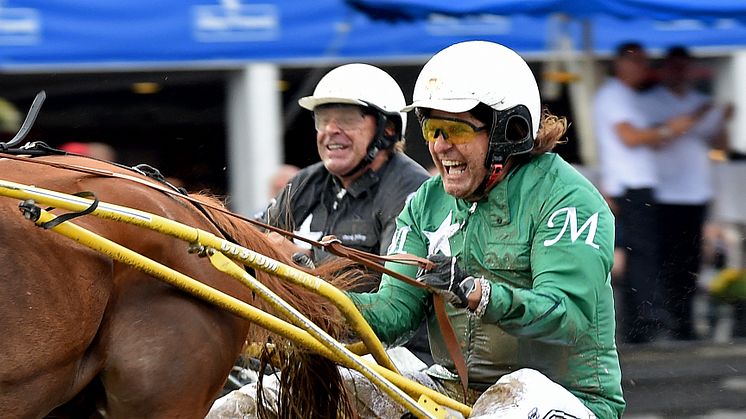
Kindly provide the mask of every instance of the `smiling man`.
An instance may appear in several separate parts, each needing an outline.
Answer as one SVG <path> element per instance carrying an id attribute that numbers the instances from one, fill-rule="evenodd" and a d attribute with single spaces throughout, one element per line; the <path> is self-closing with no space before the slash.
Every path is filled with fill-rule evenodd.
<path id="1" fill-rule="evenodd" d="M 471 415 L 482 417 L 532 417 L 619 418 L 624 408 L 621 386 L 621 374 L 615 342 L 614 304 L 609 272 L 613 264 L 614 220 L 610 209 L 597 189 L 558 155 L 550 151 L 565 134 L 567 121 L 541 109 L 538 85 L 527 63 L 514 51 L 492 42 L 470 41 L 449 46 L 427 61 L 415 84 L 413 103 L 403 109 L 415 111 L 439 174 L 421 186 L 399 216 L 389 253 L 405 253 L 429 258 L 436 266 L 428 271 L 390 262 L 386 267 L 427 284 L 450 303 L 447 310 L 467 366 L 470 402 L 478 398 Z M 435 364 L 415 379 L 460 400 L 462 395 L 454 361 L 449 354 L 427 291 L 384 274 L 377 293 L 349 294 L 379 337 L 389 345 L 409 334 L 425 317 Z M 362 401 L 364 405 L 381 406 L 379 398 Z"/>
<path id="2" fill-rule="evenodd" d="M 299 105 L 312 112 L 315 125 L 317 150 L 321 161 L 299 171 L 278 194 L 258 217 L 265 222 L 314 240 L 333 235 L 347 246 L 373 254 L 385 254 L 396 228 L 396 218 L 407 200 L 422 183 L 430 177 L 427 171 L 404 153 L 406 114 L 401 111 L 405 104 L 404 96 L 397 82 L 386 72 L 372 65 L 353 63 L 334 68 L 319 81 L 312 95 L 299 99 Z M 321 249 L 314 248 L 302 241 L 291 242 L 273 231 L 269 236 L 276 246 L 302 265 L 317 264 L 332 256 Z M 419 332 L 412 334 L 407 347 L 425 363 L 432 363 L 424 323 Z M 225 398 L 215 412 L 230 410 L 243 396 L 236 391 Z M 370 282 L 355 284 L 355 291 L 369 291 L 377 289 L 376 275 L 370 275 Z"/>
<path id="3" fill-rule="evenodd" d="M 314 240 L 330 235 L 336 236 L 344 245 L 374 254 L 385 254 L 396 229 L 396 218 L 407 200 L 422 183 L 430 177 L 427 171 L 404 153 L 406 113 L 400 112 L 405 104 L 404 96 L 397 82 L 386 72 L 372 65 L 353 63 L 334 68 L 319 81 L 312 95 L 299 99 L 300 106 L 312 112 L 315 124 L 317 149 L 321 161 L 300 171 L 271 203 L 264 213 L 264 221 Z M 291 242 L 276 233 L 270 233 L 271 239 L 288 253 L 306 263 L 318 263 L 329 257 L 328 253 L 299 241 Z M 406 347 L 427 364 L 432 363 L 424 323 L 412 337 Z M 356 284 L 355 290 L 368 291 L 376 289 L 379 283 L 371 282 Z"/>
<path id="4" fill-rule="evenodd" d="M 395 230 L 395 219 L 403 207 L 406 200 L 429 176 L 426 170 L 403 153 L 406 113 L 399 112 L 405 104 L 404 95 L 396 81 L 383 70 L 368 64 L 355 63 L 341 66 L 330 71 L 319 82 L 312 95 L 299 99 L 299 105 L 312 112 L 315 124 L 317 149 L 321 161 L 300 171 L 268 207 L 264 215 L 265 221 L 315 240 L 333 234 L 346 246 L 377 254 L 385 254 Z M 301 242 L 292 243 L 275 234 L 272 238 L 289 253 L 307 255 L 314 263 L 329 256 L 321 250 L 313 249 Z M 373 290 L 377 284 L 360 284 L 363 290 Z"/>

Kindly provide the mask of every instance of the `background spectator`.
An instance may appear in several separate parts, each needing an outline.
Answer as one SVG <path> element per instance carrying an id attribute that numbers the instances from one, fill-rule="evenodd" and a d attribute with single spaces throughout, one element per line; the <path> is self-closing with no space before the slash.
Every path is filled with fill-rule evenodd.
<path id="1" fill-rule="evenodd" d="M 102 160 L 113 162 L 117 162 L 117 154 L 115 149 L 111 146 L 107 144 L 99 142 L 67 142 L 59 146 L 60 149 L 70 153 L 77 154 Z"/>
<path id="2" fill-rule="evenodd" d="M 655 198 L 658 205 L 658 230 L 660 242 L 660 280 L 663 304 L 669 315 L 669 324 L 671 337 L 678 340 L 691 340 L 697 338 L 693 325 L 693 306 L 702 256 L 702 234 L 708 205 L 713 195 L 712 178 L 708 151 L 715 144 L 722 146 L 725 142 L 726 122 L 730 114 L 728 107 L 713 104 L 710 97 L 692 88 L 692 65 L 689 53 L 685 48 L 678 46 L 669 49 L 660 69 L 660 84 L 644 94 L 642 100 L 643 111 L 653 124 L 658 125 L 680 115 L 692 115 L 697 123 L 681 135 L 655 149 L 655 164 L 658 180 L 655 190 Z"/>
<path id="3" fill-rule="evenodd" d="M 647 54 L 640 43 L 630 42 L 618 46 L 613 66 L 613 77 L 609 78 L 596 93 L 593 110 L 596 134 L 599 145 L 601 189 L 612 201 L 627 254 L 623 278 L 616 278 L 615 283 L 621 291 L 621 334 L 623 341 L 633 343 L 647 342 L 653 339 L 666 316 L 659 299 L 657 280 L 658 266 L 657 209 L 654 203 L 654 189 L 658 183 L 653 148 L 669 141 L 691 127 L 694 121 L 689 115 L 673 118 L 658 126 L 654 126 L 640 108 L 638 90 L 649 81 L 650 72 Z"/>

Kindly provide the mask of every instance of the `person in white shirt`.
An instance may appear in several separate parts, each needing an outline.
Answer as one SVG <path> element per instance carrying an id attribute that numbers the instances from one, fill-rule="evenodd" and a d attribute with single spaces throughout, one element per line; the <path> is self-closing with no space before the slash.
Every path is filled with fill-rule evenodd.
<path id="1" fill-rule="evenodd" d="M 595 95 L 593 112 L 600 156 L 601 191 L 609 198 L 620 225 L 617 233 L 623 242 L 617 244 L 627 251 L 625 271 L 622 278 L 616 278 L 614 282 L 620 290 L 621 304 L 621 338 L 626 343 L 642 343 L 652 341 L 665 321 L 665 313 L 658 296 L 659 288 L 657 284 L 658 262 L 657 214 L 653 194 L 658 182 L 654 149 L 672 140 L 692 126 L 694 119 L 688 115 L 674 117 L 657 126 L 653 125 L 640 107 L 638 90 L 648 81 L 650 70 L 647 55 L 641 43 L 630 42 L 619 45 L 613 65 L 614 76 L 608 79 Z"/>
<path id="2" fill-rule="evenodd" d="M 656 149 L 654 155 L 658 176 L 658 182 L 655 188 L 655 198 L 658 205 L 661 266 L 659 280 L 662 287 L 662 300 L 669 315 L 671 338 L 678 340 L 689 340 L 696 339 L 692 318 L 693 302 L 697 286 L 696 280 L 700 269 L 703 227 L 709 202 L 713 195 L 708 152 L 715 142 L 719 146 L 725 145 L 725 122 L 730 112 L 728 106 L 715 106 L 709 96 L 691 88 L 691 56 L 684 47 L 677 46 L 669 48 L 660 70 L 660 84 L 642 96 L 643 110 L 653 124 L 660 124 L 677 115 L 693 115 L 696 119 L 696 125 L 672 141 Z"/>

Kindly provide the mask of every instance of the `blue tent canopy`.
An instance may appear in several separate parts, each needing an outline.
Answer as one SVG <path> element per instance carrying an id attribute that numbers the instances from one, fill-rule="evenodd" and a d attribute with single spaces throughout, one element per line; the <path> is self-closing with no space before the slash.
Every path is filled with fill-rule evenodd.
<path id="1" fill-rule="evenodd" d="M 720 19 L 712 21 L 706 21 L 695 19 L 658 20 L 649 18 L 630 20 L 608 16 L 597 16 L 591 20 L 591 40 L 593 50 L 598 53 L 609 53 L 621 42 L 632 40 L 638 41 L 651 50 L 656 49 L 661 50 L 674 45 L 684 45 L 693 50 L 721 52 L 746 47 L 746 23 L 731 19 Z"/>
<path id="2" fill-rule="evenodd" d="M 411 0 L 256 0 L 130 0 L 125 2 L 109 0 L 0 0 L 0 70 L 8 71 L 159 67 L 226 67 L 249 62 L 269 62 L 305 65 L 313 62 L 421 60 L 450 44 L 469 39 L 485 39 L 502 43 L 524 54 L 546 54 L 559 34 L 569 36 L 577 47 L 581 45 L 581 21 L 558 19 L 554 12 L 576 13 L 593 20 L 593 46 L 596 51 L 610 51 L 618 41 L 637 38 L 653 49 L 680 42 L 692 47 L 732 47 L 746 44 L 746 0 L 716 0 L 705 2 L 694 0 L 591 0 L 571 2 L 557 0 L 453 1 Z M 395 9 L 411 19 L 380 19 L 361 10 L 369 11 Z M 644 11 L 645 19 L 628 20 L 628 15 Z"/>
<path id="3" fill-rule="evenodd" d="M 707 21 L 722 19 L 733 19 L 746 20 L 746 2 L 739 0 L 589 0 L 576 1 L 556 0 L 471 0 L 453 1 L 431 0 L 346 0 L 351 4 L 377 18 L 392 19 L 423 19 L 434 13 L 458 16 L 473 14 L 525 14 L 537 16 L 543 16 L 554 13 L 562 13 L 575 18 L 589 18 L 601 15 L 630 19 L 646 18 L 659 20 L 696 19 Z"/>
<path id="4" fill-rule="evenodd" d="M 575 16 L 590 16 L 605 15 L 631 19 L 644 18 L 662 20 L 697 19 L 703 21 L 711 22 L 721 19 L 734 19 L 746 23 L 746 2 L 739 0 L 710 0 L 706 1 L 696 0 L 587 0 L 572 2 L 574 8 L 569 13 Z"/>
<path id="5" fill-rule="evenodd" d="M 290 0 L 245 1 L 233 0 L 131 0 L 125 2 L 106 0 L 7 0 L 0 3 L 0 69 L 17 70 L 40 68 L 67 69 L 98 69 L 104 67 L 160 66 L 223 66 L 239 62 L 257 61 L 305 64 L 316 61 L 338 61 L 355 59 L 388 60 L 426 56 L 451 43 L 475 37 L 498 39 L 523 52 L 542 52 L 545 48 L 549 22 L 545 18 L 526 16 L 477 16 L 454 19 L 445 17 L 404 24 L 375 20 L 341 0 L 294 1 Z"/>
<path id="6" fill-rule="evenodd" d="M 304 60 L 324 55 L 326 46 L 336 36 L 334 27 L 326 16 L 334 2 L 268 1 L 263 3 L 213 0 L 135 0 L 123 1 L 101 0 L 8 0 L 0 4 L 0 68 L 19 69 L 37 67 L 86 68 L 171 65 L 177 64 L 192 65 L 252 60 L 272 61 L 289 59 Z"/>
<path id="7" fill-rule="evenodd" d="M 553 0 L 467 0 L 460 1 L 438 0 L 346 0 L 352 6 L 376 20 L 414 24 L 439 18 L 465 19 L 481 16 L 506 16 L 512 18 L 519 16 L 529 16 L 535 19 L 565 19 L 560 32 L 572 39 L 576 47 L 583 45 L 581 25 L 589 25 L 591 29 L 591 47 L 594 51 L 603 53 L 612 51 L 616 45 L 624 41 L 637 40 L 650 49 L 661 49 L 677 44 L 700 49 L 725 49 L 742 48 L 746 43 L 746 0 L 713 0 L 709 1 L 691 0 L 591 0 L 575 1 Z M 547 41 L 558 34 L 556 25 L 548 27 L 556 29 L 545 35 Z M 526 31 L 540 32 L 542 27 L 525 27 Z M 544 48 L 549 49 L 552 43 L 548 42 Z"/>

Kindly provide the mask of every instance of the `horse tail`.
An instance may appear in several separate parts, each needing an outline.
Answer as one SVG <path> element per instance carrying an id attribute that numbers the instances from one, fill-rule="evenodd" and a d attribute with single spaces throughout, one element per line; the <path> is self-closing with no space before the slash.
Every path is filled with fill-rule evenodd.
<path id="1" fill-rule="evenodd" d="M 257 416 L 262 419 L 327 418 L 352 419 L 358 418 L 354 401 L 354 394 L 350 394 L 345 385 L 339 369 L 335 363 L 320 355 L 307 352 L 291 346 L 281 349 L 277 346 L 264 346 L 260 359 L 260 371 L 267 371 L 268 364 L 274 367 L 278 381 L 275 398 L 276 402 L 265 400 L 266 393 L 263 387 L 264 380 L 260 379 L 257 384 Z"/>

